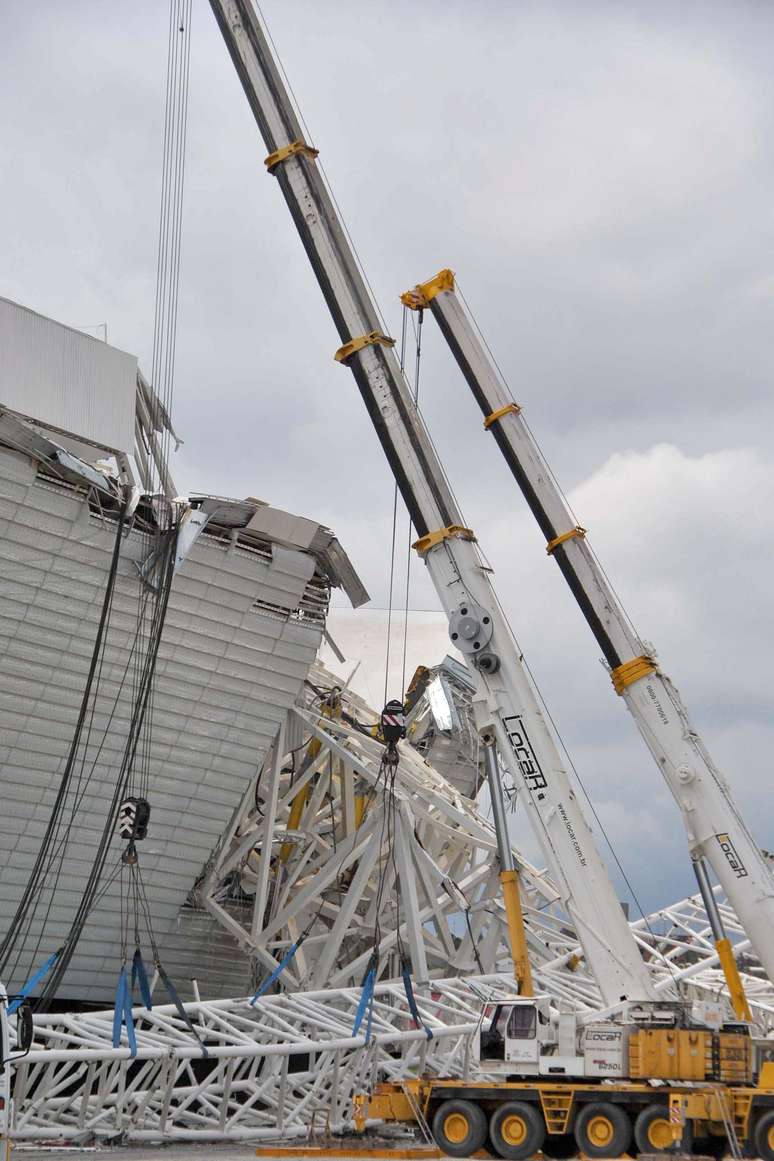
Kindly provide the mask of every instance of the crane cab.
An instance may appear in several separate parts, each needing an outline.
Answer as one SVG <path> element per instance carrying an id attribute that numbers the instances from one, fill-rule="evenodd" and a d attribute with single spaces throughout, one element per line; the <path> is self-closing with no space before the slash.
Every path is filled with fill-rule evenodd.
<path id="1" fill-rule="evenodd" d="M 577 1028 L 574 1014 L 560 1015 L 558 1021 L 551 1016 L 549 996 L 510 998 L 485 1006 L 478 1042 L 480 1068 L 482 1072 L 498 1075 L 541 1076 L 584 1076 L 584 1060 L 576 1053 Z"/>

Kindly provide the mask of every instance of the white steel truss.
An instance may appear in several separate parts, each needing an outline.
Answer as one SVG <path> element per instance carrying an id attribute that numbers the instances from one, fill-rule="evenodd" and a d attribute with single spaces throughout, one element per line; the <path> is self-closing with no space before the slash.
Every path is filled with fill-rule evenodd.
<path id="1" fill-rule="evenodd" d="M 297 1138 L 352 1129 L 352 1096 L 382 1079 L 406 1079 L 419 1073 L 466 1076 L 472 1066 L 471 1039 L 477 1030 L 483 1002 L 513 993 L 512 979 L 504 974 L 437 981 L 417 989 L 416 997 L 423 1028 L 414 1026 L 400 982 L 376 985 L 371 1039 L 351 1035 L 361 994 L 360 988 L 317 990 L 265 996 L 252 1005 L 247 998 L 187 1004 L 185 1010 L 206 1048 L 206 1055 L 172 1005 L 136 1010 L 137 1054 L 132 1058 L 124 1035 L 121 1048 L 112 1048 L 112 1012 L 36 1016 L 34 1046 L 28 1057 L 16 1067 L 14 1090 L 15 1126 L 12 1134 L 17 1140 L 63 1139 L 82 1142 L 93 1139 L 160 1140 L 190 1139 L 198 1141 Z M 660 917 L 673 929 L 665 941 L 675 953 L 673 975 L 659 973 L 659 987 L 687 985 L 705 998 L 719 991 L 716 974 L 704 949 L 708 927 L 695 900 L 686 900 L 648 919 L 654 932 Z M 744 977 L 753 1010 L 762 1027 L 774 1025 L 774 995 L 768 982 Z M 696 938 L 689 951 L 695 962 L 679 964 L 688 953 L 674 934 L 685 924 Z"/>
<path id="2" fill-rule="evenodd" d="M 15 1136 L 20 1139 L 240 1140 L 300 1137 L 352 1128 L 352 1095 L 381 1079 L 404 1079 L 423 1071 L 457 1076 L 467 1071 L 483 1001 L 513 992 L 504 915 L 497 886 L 494 831 L 465 797 L 404 743 L 391 789 L 381 766 L 382 745 L 351 723 L 374 718 L 359 700 L 345 694 L 342 705 L 350 721 L 323 713 L 318 702 L 292 710 L 272 753 L 216 851 L 197 892 L 201 901 L 256 960 L 259 978 L 273 970 L 302 932 L 308 935 L 274 986 L 278 994 L 187 1004 L 186 1010 L 207 1055 L 173 1006 L 135 1009 L 137 1054 L 131 1058 L 124 1031 L 121 1048 L 112 1048 L 113 1012 L 37 1016 L 34 1050 L 15 1070 Z M 726 992 L 709 924 L 699 897 L 694 895 L 630 925 L 661 995 L 714 1000 Z M 535 987 L 590 1018 L 599 1016 L 603 1002 L 549 877 L 519 859 Z M 732 908 L 720 897 L 721 913 L 741 965 L 745 986 L 761 1033 L 774 1029 L 774 988 L 762 977 Z M 363 975 L 377 938 L 382 982 L 376 986 L 371 1037 L 366 1044 L 366 1022 L 353 1037 Z M 411 965 L 422 1026 L 413 1024 L 400 974 L 400 944 Z M 335 682 L 331 675 L 315 668 L 312 685 L 326 696 Z"/>
<path id="3" fill-rule="evenodd" d="M 497 874 L 495 833 L 471 800 L 460 793 L 407 742 L 400 745 L 400 763 L 390 786 L 381 765 L 383 745 L 353 724 L 373 722 L 376 714 L 346 690 L 340 696 L 344 717 L 321 710 L 320 701 L 336 687 L 336 678 L 318 666 L 311 673 L 315 698 L 292 710 L 265 764 L 213 856 L 196 897 L 257 961 L 256 982 L 274 970 L 301 933 L 308 933 L 278 980 L 281 990 L 358 986 L 377 942 L 380 979 L 400 978 L 402 949 L 417 981 L 504 971 L 509 961 L 506 924 Z M 576 933 L 559 903 L 559 894 L 547 874 L 530 865 L 516 851 L 533 972 L 543 990 L 581 1010 L 600 1011 L 601 1003 L 596 983 L 585 968 Z M 697 977 L 696 990 L 714 990 L 722 974 L 711 975 L 717 958 L 703 907 L 697 899 L 683 901 L 631 926 L 660 991 L 673 992 L 676 976 Z M 750 949 L 732 912 L 722 906 L 729 934 L 741 955 Z"/>

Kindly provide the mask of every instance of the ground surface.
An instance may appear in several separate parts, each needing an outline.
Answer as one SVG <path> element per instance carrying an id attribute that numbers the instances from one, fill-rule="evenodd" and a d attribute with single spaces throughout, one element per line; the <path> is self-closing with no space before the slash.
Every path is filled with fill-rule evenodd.
<path id="1" fill-rule="evenodd" d="M 39 1148 L 16 1145 L 11 1156 L 18 1161 L 65 1161 L 65 1157 L 75 1155 L 82 1161 L 88 1161 L 92 1158 L 101 1161 L 205 1161 L 205 1157 L 217 1161 L 255 1161 L 256 1156 L 261 1157 L 260 1148 L 254 1144 L 226 1144 L 215 1142 L 204 1145 L 181 1143 L 170 1145 L 143 1145 L 120 1147 L 98 1147 L 94 1148 L 62 1147 Z M 387 1154 L 369 1150 L 357 1155 L 353 1149 L 352 1156 L 361 1156 L 368 1161 L 387 1161 Z M 288 1158 L 293 1157 L 289 1149 Z"/>
<path id="2" fill-rule="evenodd" d="M 100 1158 L 108 1161 L 204 1161 L 205 1157 L 213 1157 L 220 1161 L 256 1161 L 256 1144 L 232 1144 L 212 1143 L 205 1145 L 179 1143 L 174 1145 L 140 1145 L 136 1146 L 83 1148 L 77 1147 L 55 1147 L 43 1148 L 18 1145 L 13 1148 L 12 1158 L 20 1161 L 63 1161 L 66 1157 L 75 1155 L 83 1161 Z"/>
<path id="3" fill-rule="evenodd" d="M 209 1145 L 141 1145 L 122 1148 L 99 1147 L 95 1148 L 33 1148 L 21 1145 L 15 1147 L 11 1157 L 16 1161 L 63 1161 L 70 1156 L 86 1161 L 93 1158 L 97 1161 L 221 1161 L 255 1161 L 255 1145 L 223 1145 L 213 1144 Z M 385 1154 L 369 1153 L 352 1153 L 352 1161 L 359 1161 L 362 1157 L 371 1161 L 385 1161 Z M 269 1161 L 264 1154 L 263 1161 Z"/>

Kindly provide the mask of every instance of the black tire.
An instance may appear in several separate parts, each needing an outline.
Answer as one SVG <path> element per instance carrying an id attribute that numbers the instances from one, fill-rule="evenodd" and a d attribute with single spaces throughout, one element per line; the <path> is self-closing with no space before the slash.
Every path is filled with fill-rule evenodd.
<path id="1" fill-rule="evenodd" d="M 564 1161 L 577 1155 L 577 1147 L 574 1136 L 570 1133 L 563 1134 L 548 1134 L 543 1145 L 543 1155 L 553 1161 Z"/>
<path id="2" fill-rule="evenodd" d="M 756 1124 L 754 1132 L 754 1140 L 756 1151 L 756 1156 L 763 1161 L 774 1161 L 774 1109 L 762 1114 Z"/>
<path id="3" fill-rule="evenodd" d="M 730 1146 L 726 1136 L 714 1135 L 709 1137 L 704 1137 L 694 1140 L 694 1150 L 698 1155 L 713 1158 L 717 1161 L 722 1161 L 730 1152 Z"/>
<path id="4" fill-rule="evenodd" d="M 546 1133 L 542 1114 L 536 1106 L 528 1103 L 515 1101 L 502 1103 L 492 1114 L 489 1125 L 490 1140 L 497 1155 L 507 1161 L 522 1161 L 531 1157 L 541 1149 Z"/>
<path id="5" fill-rule="evenodd" d="M 693 1146 L 693 1135 L 691 1121 L 684 1123 L 681 1141 L 675 1142 L 672 1137 L 668 1104 L 654 1103 L 642 1109 L 634 1122 L 634 1138 L 638 1153 L 648 1154 L 691 1153 Z"/>
<path id="6" fill-rule="evenodd" d="M 589 1158 L 618 1158 L 629 1148 L 632 1138 L 632 1125 L 627 1112 L 622 1108 L 609 1102 L 595 1102 L 582 1107 L 575 1120 L 574 1135 L 579 1149 Z"/>
<path id="7" fill-rule="evenodd" d="M 432 1133 L 438 1148 L 447 1155 L 458 1158 L 469 1157 L 480 1149 L 486 1140 L 488 1127 L 486 1115 L 480 1107 L 469 1101 L 452 1099 L 443 1102 L 434 1113 L 432 1124 Z"/>

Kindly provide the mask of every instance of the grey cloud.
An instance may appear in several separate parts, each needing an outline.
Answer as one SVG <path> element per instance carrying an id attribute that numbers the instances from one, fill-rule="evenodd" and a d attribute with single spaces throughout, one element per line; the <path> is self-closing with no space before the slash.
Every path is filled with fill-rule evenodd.
<path id="1" fill-rule="evenodd" d="M 400 333 L 399 291 L 451 264 L 558 476 L 582 501 L 598 547 L 645 633 L 654 637 L 764 835 L 773 820 L 765 792 L 772 743 L 764 658 L 772 627 L 768 592 L 772 400 L 772 142 L 771 8 L 754 2 L 623 3 L 363 3 L 266 0 L 265 13 L 393 335 Z M 263 498 L 330 523 L 352 555 L 377 603 L 386 599 L 393 483 L 350 376 L 331 359 L 338 341 L 276 185 L 263 171 L 263 148 L 207 4 L 195 7 L 175 419 L 186 441 L 176 469 L 181 486 Z M 3 293 L 72 325 L 108 321 L 110 339 L 150 364 L 167 16 L 163 3 L 48 2 L 6 13 L 0 110 Z M 498 571 L 499 591 L 604 817 L 629 849 L 649 906 L 691 888 L 678 820 L 597 661 L 596 651 L 544 550 L 442 341 L 427 319 L 423 358 L 421 404 L 466 513 Z M 644 455 L 667 442 L 689 459 L 726 452 L 727 487 L 702 507 L 680 479 L 664 492 L 661 463 L 636 460 L 627 494 L 608 461 L 626 450 Z M 435 596 L 417 564 L 411 598 L 417 607 L 436 607 Z M 662 827 L 658 878 L 651 870 L 655 825 Z"/>

